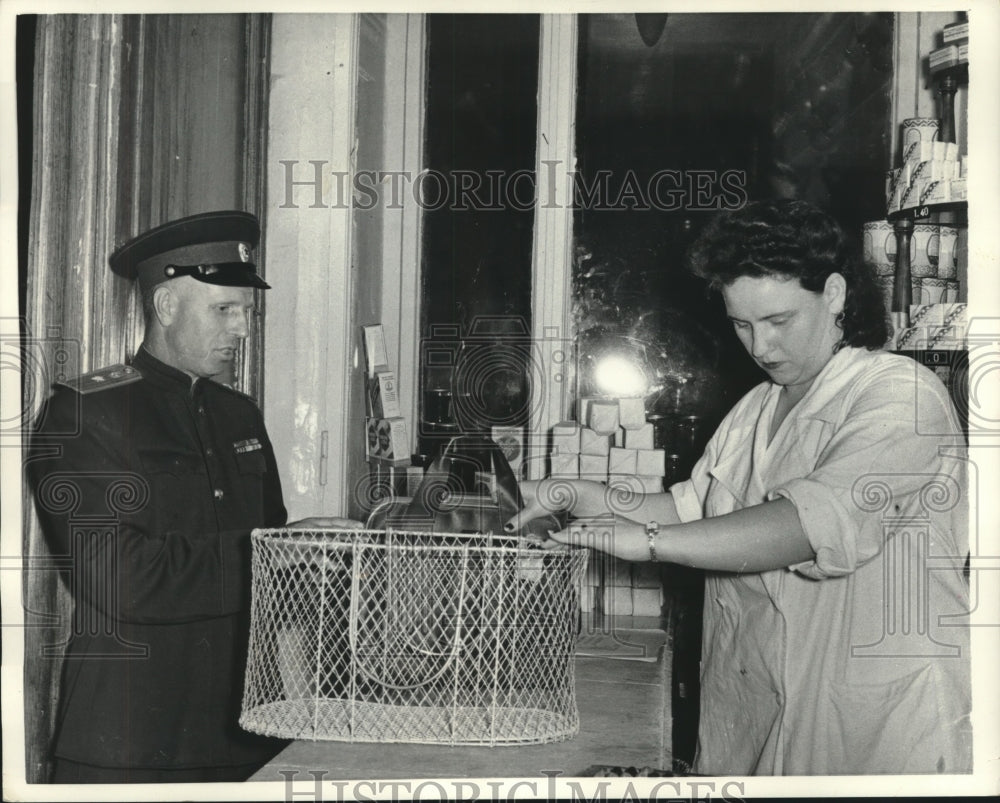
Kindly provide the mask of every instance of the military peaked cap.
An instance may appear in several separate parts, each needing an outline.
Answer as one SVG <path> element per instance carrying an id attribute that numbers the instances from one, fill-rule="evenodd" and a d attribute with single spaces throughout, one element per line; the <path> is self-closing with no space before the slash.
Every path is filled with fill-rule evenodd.
<path id="1" fill-rule="evenodd" d="M 166 223 L 137 236 L 120 247 L 109 258 L 110 267 L 117 274 L 129 279 L 138 279 L 142 289 L 146 290 L 164 281 L 186 275 L 209 284 L 269 289 L 269 285 L 257 274 L 252 252 L 259 242 L 260 227 L 255 215 L 240 211 L 216 211 L 191 216 Z"/>

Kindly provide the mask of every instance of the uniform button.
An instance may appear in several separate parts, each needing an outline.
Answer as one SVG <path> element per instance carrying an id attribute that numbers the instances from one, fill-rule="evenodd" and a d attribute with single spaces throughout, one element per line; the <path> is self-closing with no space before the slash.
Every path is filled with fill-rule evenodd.
<path id="1" fill-rule="evenodd" d="M 199 406 L 198 411 L 199 414 L 204 415 L 205 413 L 205 409 L 203 406 Z"/>
<path id="2" fill-rule="evenodd" d="M 211 448 L 207 448 L 206 451 L 206 455 L 209 456 L 213 456 L 214 452 L 215 451 Z"/>
<path id="3" fill-rule="evenodd" d="M 219 500 L 223 500 L 224 494 L 223 490 L 219 489 L 215 489 L 214 491 L 214 495 L 215 499 Z"/>

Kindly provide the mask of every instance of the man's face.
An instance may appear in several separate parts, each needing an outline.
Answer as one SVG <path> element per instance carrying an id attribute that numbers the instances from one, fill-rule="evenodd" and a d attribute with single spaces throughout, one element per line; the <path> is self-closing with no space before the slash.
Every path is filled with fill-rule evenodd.
<path id="1" fill-rule="evenodd" d="M 208 378 L 231 374 L 237 346 L 249 333 L 249 316 L 254 300 L 252 288 L 214 285 L 198 281 L 190 277 L 182 277 L 172 281 L 169 289 L 173 296 L 170 316 L 163 324 L 164 336 L 167 352 L 165 362 L 193 377 Z"/>

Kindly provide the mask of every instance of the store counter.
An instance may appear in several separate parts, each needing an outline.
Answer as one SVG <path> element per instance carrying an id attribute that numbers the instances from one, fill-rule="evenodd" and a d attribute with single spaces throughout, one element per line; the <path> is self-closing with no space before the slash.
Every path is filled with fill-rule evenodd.
<path id="1" fill-rule="evenodd" d="M 576 662 L 576 684 L 580 734 L 569 740 L 555 743 L 497 747 L 471 746 L 458 747 L 407 743 L 355 743 L 332 741 L 295 741 L 252 777 L 251 781 L 286 781 L 279 772 L 293 770 L 308 779 L 307 773 L 323 771 L 325 780 L 538 777 L 549 771 L 571 777 L 593 774 L 597 766 L 667 768 L 671 766 L 671 709 L 670 659 L 662 631 L 623 631 L 614 639 L 600 634 L 583 638 Z M 615 655 L 646 656 L 642 660 Z"/>

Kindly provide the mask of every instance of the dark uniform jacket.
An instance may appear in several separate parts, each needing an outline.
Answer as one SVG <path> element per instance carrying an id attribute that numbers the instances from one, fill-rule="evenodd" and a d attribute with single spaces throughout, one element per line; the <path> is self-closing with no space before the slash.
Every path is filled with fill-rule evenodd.
<path id="1" fill-rule="evenodd" d="M 238 725 L 248 634 L 250 529 L 284 525 L 286 518 L 274 456 L 259 410 L 250 398 L 210 380 L 195 380 L 140 350 L 131 366 L 87 381 L 84 390 L 59 387 L 47 406 L 33 440 L 27 468 L 44 532 L 57 559 L 63 560 L 76 608 L 61 687 L 55 754 L 66 759 L 106 767 L 179 768 L 241 765 L 266 761 L 283 743 L 246 733 Z"/>

